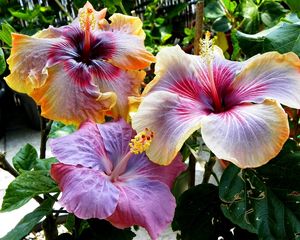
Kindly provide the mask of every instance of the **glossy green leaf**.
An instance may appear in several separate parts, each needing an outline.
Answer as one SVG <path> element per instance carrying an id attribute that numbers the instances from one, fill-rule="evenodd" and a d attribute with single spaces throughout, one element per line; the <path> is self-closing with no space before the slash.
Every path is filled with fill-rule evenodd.
<path id="1" fill-rule="evenodd" d="M 244 19 L 243 20 L 242 28 L 244 32 L 249 33 L 254 33 L 258 31 L 260 22 L 260 19 L 258 7 L 253 1 L 254 0 L 242 0 L 240 6 L 242 15 Z"/>
<path id="2" fill-rule="evenodd" d="M 296 12 L 300 12 L 300 7 L 299 0 L 285 0 L 285 1 L 288 5 L 292 11 Z"/>
<path id="3" fill-rule="evenodd" d="M 281 53 L 285 53 L 291 51 L 295 52 L 300 57 L 300 19 L 294 14 L 292 14 L 287 17 L 286 21 L 283 21 L 271 28 L 252 35 L 243 33 L 238 31 L 236 32 L 236 36 L 239 42 L 239 44 L 243 52 L 249 57 L 250 57 L 256 54 L 271 51 L 277 51 Z"/>
<path id="4" fill-rule="evenodd" d="M 237 3 L 235 1 L 227 0 L 222 0 L 226 8 L 230 13 L 234 13 L 235 10 L 237 6 Z"/>
<path id="5" fill-rule="evenodd" d="M 9 46 L 11 46 L 12 41 L 11 34 L 12 32 L 16 32 L 12 26 L 8 23 L 7 22 L 3 22 L 1 25 L 0 36 L 0 40 L 7 44 Z"/>
<path id="6" fill-rule="evenodd" d="M 0 240 L 20 240 L 31 232 L 35 225 L 36 225 L 41 221 L 43 217 L 51 213 L 54 202 L 52 199 L 47 199 L 38 207 L 32 212 L 23 217 L 13 230 L 12 230 L 7 234 L 4 237 L 0 238 Z"/>
<path id="7" fill-rule="evenodd" d="M 272 0 L 265 0 L 260 4 L 259 9 L 261 21 L 268 27 L 272 27 L 276 24 L 278 23 L 279 19 L 285 15 L 288 11 L 278 2 L 276 2 Z"/>
<path id="8" fill-rule="evenodd" d="M 52 157 L 51 158 L 41 159 L 37 159 L 35 164 L 34 166 L 34 170 L 48 170 L 48 172 L 51 168 L 51 165 L 54 163 L 58 162 L 56 158 Z"/>
<path id="9" fill-rule="evenodd" d="M 204 14 L 206 18 L 212 19 L 216 19 L 226 15 L 226 14 L 223 7 L 220 3 L 220 2 L 215 0 L 211 0 L 209 1 L 208 1 L 204 9 Z"/>
<path id="10" fill-rule="evenodd" d="M 28 171 L 31 170 L 36 163 L 36 160 L 38 156 L 36 149 L 31 145 L 30 144 L 26 144 L 25 146 L 21 148 L 18 152 L 13 158 L 13 165 L 14 167 L 18 172 L 22 172 L 24 170 Z"/>
<path id="11" fill-rule="evenodd" d="M 59 191 L 56 183 L 52 179 L 49 174 L 49 171 L 41 170 L 39 171 L 25 171 L 9 184 L 8 188 L 6 190 L 3 200 L 1 212 L 11 211 L 15 209 L 19 208 L 28 202 L 32 198 L 40 194 L 55 192 Z"/>
<path id="12" fill-rule="evenodd" d="M 56 138 L 68 135 L 76 130 L 76 127 L 73 125 L 66 125 L 60 122 L 54 121 L 51 126 L 51 128 L 50 132 L 48 136 L 50 138 Z"/>
<path id="13" fill-rule="evenodd" d="M 218 187 L 211 184 L 200 184 L 184 192 L 179 199 L 176 207 L 174 220 L 172 226 L 174 230 L 180 230 L 181 234 L 176 239 L 189 240 L 200 240 L 223 239 L 244 239 L 251 240 L 257 239 L 255 235 L 243 230 L 232 224 L 229 220 L 225 218 L 220 208 L 221 202 L 218 195 Z"/>
<path id="14" fill-rule="evenodd" d="M 213 22 L 212 26 L 213 30 L 217 31 L 218 32 L 226 32 L 230 30 L 231 29 L 231 25 L 229 21 L 226 16 L 221 16 L 223 17 L 218 18 Z"/>
<path id="15" fill-rule="evenodd" d="M 247 169 L 241 170 L 232 164 L 225 170 L 221 179 L 219 192 L 221 200 L 223 201 L 222 210 L 225 216 L 229 218 L 232 222 L 249 231 L 258 234 L 261 239 L 300 239 L 300 210 L 299 206 L 300 198 L 300 184 L 299 180 L 300 164 L 300 152 L 285 153 L 281 154 L 266 165 L 255 169 Z"/>
<path id="16" fill-rule="evenodd" d="M 6 68 L 6 63 L 4 53 L 1 47 L 0 48 L 0 75 L 3 74 Z"/>

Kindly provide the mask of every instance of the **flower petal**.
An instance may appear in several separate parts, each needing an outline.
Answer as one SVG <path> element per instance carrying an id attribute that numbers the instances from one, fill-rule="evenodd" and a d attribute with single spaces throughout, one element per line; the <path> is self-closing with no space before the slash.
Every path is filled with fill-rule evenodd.
<path id="1" fill-rule="evenodd" d="M 62 192 L 62 197 L 60 200 L 60 204 L 65 207 L 67 211 L 73 213 L 78 217 L 82 219 L 97 218 L 104 219 L 113 214 L 116 208 L 119 199 L 120 191 L 98 171 L 93 169 L 90 169 L 78 166 L 67 165 L 60 163 L 56 164 L 53 164 L 51 168 L 51 177 L 57 182 Z"/>
<path id="2" fill-rule="evenodd" d="M 43 85 L 47 76 L 47 72 L 44 68 L 47 62 L 48 52 L 52 45 L 58 41 L 58 39 L 45 39 L 41 38 L 31 37 L 25 35 L 13 33 L 12 36 L 12 45 L 11 54 L 7 61 L 9 65 L 10 75 L 5 78 L 6 81 L 9 86 L 16 91 L 24 93 L 30 93 L 35 88 L 37 88 Z"/>
<path id="3" fill-rule="evenodd" d="M 129 161 L 125 173 L 119 177 L 120 181 L 126 181 L 126 179 L 134 178 L 138 176 L 146 178 L 153 180 L 157 180 L 166 184 L 171 188 L 176 178 L 180 173 L 186 169 L 186 165 L 182 161 L 182 157 L 179 153 L 172 162 L 167 166 L 162 166 L 154 163 L 149 160 L 145 153 L 141 153 L 143 154 L 133 155 Z"/>
<path id="4" fill-rule="evenodd" d="M 144 178 L 136 178 L 136 179 L 122 183 L 117 183 L 116 185 L 120 191 L 120 197 L 115 213 L 106 220 L 110 221 L 115 226 L 119 228 L 125 228 L 134 225 L 144 226 L 153 240 L 157 239 L 159 235 L 171 222 L 174 216 L 175 204 L 175 199 L 169 190 L 168 186 L 158 181 L 154 181 Z"/>
<path id="5" fill-rule="evenodd" d="M 111 22 L 109 28 L 110 31 L 118 31 L 123 32 L 129 34 L 135 35 L 144 40 L 146 36 L 142 28 L 143 24 L 140 18 L 131 16 L 123 15 L 124 14 L 114 13 L 109 19 Z"/>
<path id="6" fill-rule="evenodd" d="M 241 168 L 258 167 L 266 163 L 278 154 L 289 135 L 289 128 L 286 114 L 279 104 L 275 101 L 271 100 L 266 100 L 261 104 L 250 104 L 237 106 L 226 112 L 215 114 L 211 114 L 203 119 L 201 131 L 203 139 L 207 145 L 218 158 L 227 160 L 232 162 Z"/>
<path id="7" fill-rule="evenodd" d="M 47 118 L 63 122 L 67 124 L 74 124 L 78 125 L 82 122 L 88 119 L 91 119 L 96 122 L 103 122 L 105 114 L 115 105 L 116 99 L 116 95 L 111 92 L 101 93 L 98 87 L 93 84 L 87 66 L 81 63 L 78 63 L 74 61 L 66 61 L 62 67 L 60 63 L 53 66 L 48 69 L 48 73 L 49 75 L 45 84 L 40 88 L 35 90 L 30 94 L 37 103 L 42 109 L 42 115 Z"/>
<path id="8" fill-rule="evenodd" d="M 169 165 L 181 148 L 186 139 L 195 131 L 199 129 L 201 125 L 200 122 L 203 116 L 207 115 L 207 112 L 201 108 L 201 103 L 191 99 L 183 98 L 173 93 L 162 91 L 158 91 L 152 93 L 145 97 L 138 110 L 137 113 L 132 114 L 132 127 L 138 132 L 140 132 L 147 128 L 154 132 L 154 137 L 149 148 L 146 152 L 150 160 L 161 165 Z"/>
<path id="9" fill-rule="evenodd" d="M 271 52 L 253 57 L 234 81 L 232 93 L 229 96 L 231 104 L 235 104 L 238 102 L 255 102 L 259 103 L 268 98 L 275 99 L 281 103 L 290 107 L 296 108 L 300 108 L 300 61 L 297 55 L 293 53 L 281 54 L 275 52 Z"/>
<path id="10" fill-rule="evenodd" d="M 155 61 L 155 57 L 151 53 L 146 50 L 144 45 L 144 41 L 141 37 L 134 34 L 130 34 L 122 28 L 118 29 L 113 29 L 96 34 L 103 39 L 107 38 L 111 40 L 114 44 L 114 51 L 109 61 L 114 65 L 120 68 L 127 70 L 139 70 L 148 67 L 151 63 Z"/>
<path id="11" fill-rule="evenodd" d="M 129 103 L 128 96 L 139 96 L 140 88 L 145 76 L 145 71 L 126 71 L 118 68 L 114 66 L 109 63 L 102 61 L 93 61 L 92 73 L 95 84 L 100 88 L 102 92 L 114 92 L 117 96 L 117 100 L 116 104 L 112 109 L 112 113 L 115 118 L 120 116 L 128 121 Z"/>
<path id="12" fill-rule="evenodd" d="M 112 170 L 112 164 L 110 159 L 106 152 L 105 148 L 105 144 L 99 132 L 97 125 L 93 122 L 87 121 L 81 125 L 79 130 L 69 135 L 62 137 L 50 140 L 50 144 L 52 152 L 57 159 L 62 163 L 77 166 L 75 165 L 79 165 L 101 171 L 106 172 L 106 174 L 110 174 Z M 106 126 L 106 124 L 102 126 Z"/>
<path id="13" fill-rule="evenodd" d="M 97 127 L 100 135 L 103 140 L 103 144 L 108 157 L 112 163 L 114 168 L 118 163 L 129 151 L 129 143 L 132 138 L 135 134 L 134 130 L 131 127 L 131 126 L 122 119 L 121 119 L 115 122 L 108 122 L 104 124 L 97 124 Z"/>
<path id="14" fill-rule="evenodd" d="M 190 98 L 198 101 L 200 100 L 208 109 L 213 110 L 213 99 L 215 94 L 213 88 L 214 86 L 219 96 L 222 96 L 235 77 L 236 71 L 241 68 L 241 63 L 230 61 L 225 59 L 221 50 L 217 47 L 215 47 L 213 58 L 211 61 L 207 61 L 204 57 L 186 54 L 178 45 L 173 47 L 167 47 L 162 49 L 157 56 L 157 62 L 155 66 L 155 70 L 156 78 L 148 84 L 143 93 L 144 95 L 150 91 L 161 91 L 161 90 L 175 93 L 185 98 Z"/>

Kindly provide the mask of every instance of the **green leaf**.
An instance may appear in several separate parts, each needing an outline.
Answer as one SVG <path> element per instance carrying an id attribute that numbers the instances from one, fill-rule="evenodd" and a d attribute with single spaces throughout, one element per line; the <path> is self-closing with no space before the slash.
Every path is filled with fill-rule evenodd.
<path id="1" fill-rule="evenodd" d="M 231 25 L 229 21 L 226 16 L 221 16 L 223 17 L 218 18 L 213 22 L 212 26 L 213 30 L 217 31 L 218 32 L 226 32 L 230 30 L 231 29 Z"/>
<path id="2" fill-rule="evenodd" d="M 42 159 L 38 159 L 36 160 L 36 164 L 34 166 L 34 170 L 48 170 L 48 172 L 51 168 L 51 165 L 58 162 L 56 158 L 52 157 L 50 158 Z"/>
<path id="3" fill-rule="evenodd" d="M 206 5 L 204 9 L 204 13 L 206 18 L 212 19 L 216 19 L 226 15 L 226 14 L 222 6 L 219 1 L 211 0 L 206 4 Z"/>
<path id="4" fill-rule="evenodd" d="M 237 6 L 237 3 L 235 1 L 227 0 L 222 0 L 226 8 L 230 13 L 234 13 L 235 10 Z"/>
<path id="5" fill-rule="evenodd" d="M 248 239 L 246 240 L 256 239 L 256 236 L 245 231 L 232 224 L 229 220 L 225 218 L 220 208 L 221 201 L 218 196 L 218 187 L 211 184 L 201 184 L 191 188 L 183 193 L 179 199 L 175 212 L 174 220 L 172 226 L 174 230 L 181 230 L 181 235 L 179 239 L 188 240 L 200 240 L 223 239 L 233 239 L 233 235 L 234 233 L 234 239 Z M 234 232 L 230 230 L 234 228 Z"/>
<path id="6" fill-rule="evenodd" d="M 7 44 L 9 46 L 11 46 L 12 41 L 11 34 L 12 32 L 16 32 L 12 26 L 8 23 L 7 22 L 3 22 L 1 25 L 0 36 L 0 40 Z"/>
<path id="7" fill-rule="evenodd" d="M 36 225 L 41 221 L 43 217 L 51 213 L 54 202 L 52 199 L 47 199 L 38 207 L 32 212 L 23 217 L 13 230 L 11 230 L 8 234 L 1 238 L 0 239 L 1 240 L 20 240 L 31 232 L 35 225 Z"/>
<path id="8" fill-rule="evenodd" d="M 56 138 L 68 135 L 72 133 L 76 130 L 76 127 L 73 125 L 66 125 L 60 122 L 54 121 L 51 126 L 51 128 L 50 132 L 48 136 L 50 138 Z"/>
<path id="9" fill-rule="evenodd" d="M 292 11 L 296 12 L 300 12 L 300 7 L 299 0 L 285 0 L 285 1 L 288 5 Z"/>
<path id="10" fill-rule="evenodd" d="M 278 2 L 277 2 L 270 0 L 266 0 L 262 2 L 262 3 L 259 7 L 259 11 L 261 14 L 261 21 L 268 27 L 272 27 L 276 24 L 277 24 L 280 18 L 284 16 L 287 12 L 287 10 Z"/>
<path id="11" fill-rule="evenodd" d="M 239 44 L 243 52 L 249 57 L 259 53 L 262 53 L 270 51 L 277 51 L 281 53 L 285 53 L 291 51 L 295 52 L 300 57 L 300 20 L 295 14 L 291 14 L 285 19 L 288 21 L 283 21 L 271 28 L 252 35 L 251 34 L 247 34 L 237 31 L 236 36 L 239 42 Z"/>
<path id="12" fill-rule="evenodd" d="M 1 47 L 0 48 L 0 75 L 3 74 L 6 68 L 6 63 L 4 53 Z"/>
<path id="13" fill-rule="evenodd" d="M 37 195 L 42 194 L 54 192 L 58 192 L 59 191 L 56 183 L 52 179 L 49 174 L 49 171 L 42 170 L 38 171 L 25 171 L 9 184 L 8 188 L 6 190 L 3 200 L 1 212 L 7 212 L 19 208 L 28 202 L 32 198 Z"/>
<path id="14" fill-rule="evenodd" d="M 14 168 L 19 172 L 21 172 L 25 170 L 27 171 L 31 170 L 36 163 L 36 160 L 38 156 L 36 149 L 31 145 L 30 144 L 26 144 L 25 146 L 21 148 L 18 152 L 13 158 L 12 160 Z"/>
<path id="15" fill-rule="evenodd" d="M 166 18 L 171 19 L 177 16 L 183 11 L 187 8 L 188 4 L 186 3 L 177 3 L 177 4 L 170 6 L 169 6 L 167 11 Z"/>
<path id="16" fill-rule="evenodd" d="M 254 0 L 242 0 L 241 5 L 241 11 L 243 18 L 244 16 L 243 25 L 243 31 L 247 33 L 253 33 L 258 31 L 260 22 L 260 19 L 258 7 L 253 1 Z"/>
<path id="17" fill-rule="evenodd" d="M 300 151 L 293 153 L 289 153 L 281 154 L 266 165 L 255 169 L 247 169 L 241 170 L 232 164 L 225 170 L 221 179 L 219 192 L 221 200 L 223 201 L 222 210 L 225 216 L 229 218 L 232 222 L 249 231 L 258 234 L 261 239 L 300 239 L 300 210 L 299 206 L 300 198 L 300 184 L 299 180 L 300 164 Z"/>

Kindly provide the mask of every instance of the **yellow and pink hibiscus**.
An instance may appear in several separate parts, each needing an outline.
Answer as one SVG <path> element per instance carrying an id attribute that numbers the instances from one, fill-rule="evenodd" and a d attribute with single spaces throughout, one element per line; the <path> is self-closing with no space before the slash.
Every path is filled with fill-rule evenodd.
<path id="1" fill-rule="evenodd" d="M 50 143 L 53 154 L 60 162 L 51 166 L 51 175 L 58 184 L 62 192 L 60 202 L 67 210 L 82 219 L 96 218 L 109 220 L 115 227 L 122 228 L 138 225 L 146 228 L 152 239 L 157 239 L 158 235 L 170 224 L 174 215 L 175 205 L 175 199 L 170 190 L 175 179 L 185 168 L 180 155 L 175 158 L 170 166 L 162 166 L 152 163 L 143 151 L 150 144 L 152 137 L 147 131 L 141 135 L 135 136 L 135 131 L 122 119 L 115 122 L 110 122 L 99 125 L 89 121 L 83 123 L 79 130 L 72 134 L 61 138 L 53 139 Z"/>
<path id="2" fill-rule="evenodd" d="M 179 46 L 165 48 L 158 53 L 155 71 L 156 77 L 147 87 L 144 93 L 145 97 L 138 110 L 132 117 L 132 123 L 135 130 L 140 131 L 146 127 L 154 131 L 155 137 L 150 147 L 146 152 L 151 161 L 164 165 L 168 165 L 180 150 L 184 143 L 194 131 L 200 129 L 204 141 L 211 150 L 218 158 L 228 160 L 242 168 L 262 166 L 278 154 L 289 135 L 289 127 L 286 114 L 279 103 L 294 108 L 300 108 L 300 60 L 294 53 L 280 54 L 276 52 L 271 52 L 256 56 L 244 62 L 237 62 L 226 60 L 218 47 L 211 46 L 207 39 L 208 44 L 204 45 L 203 54 L 199 56 L 188 55 L 181 50 Z"/>
<path id="3" fill-rule="evenodd" d="M 69 25 L 58 28 L 50 27 L 30 37 L 25 35 L 13 33 L 12 38 L 12 46 L 11 55 L 8 60 L 11 73 L 6 79 L 7 84 L 13 89 L 19 92 L 29 94 L 41 107 L 42 115 L 47 118 L 68 123 L 78 124 L 87 119 L 92 119 L 97 122 L 103 122 L 106 115 L 127 118 L 128 110 L 128 96 L 139 96 L 140 85 L 144 78 L 145 72 L 140 70 L 150 65 L 155 59 L 144 47 L 145 34 L 142 29 L 142 21 L 138 18 L 119 14 L 115 14 L 110 17 L 110 23 L 105 19 L 106 9 L 97 12 L 88 1 L 83 8 L 79 10 L 79 16 Z"/>

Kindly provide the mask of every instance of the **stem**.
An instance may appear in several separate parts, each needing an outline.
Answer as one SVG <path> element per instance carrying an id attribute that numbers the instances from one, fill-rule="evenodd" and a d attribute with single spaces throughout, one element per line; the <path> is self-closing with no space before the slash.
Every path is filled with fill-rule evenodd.
<path id="1" fill-rule="evenodd" d="M 71 15 L 69 13 L 59 1 L 60 0 L 54 0 L 55 2 L 59 7 L 67 16 L 72 22 L 73 20 L 73 19 Z"/>
<path id="2" fill-rule="evenodd" d="M 55 219 L 53 215 L 52 216 L 52 212 L 51 214 L 47 215 L 45 219 L 42 224 L 42 227 L 44 231 L 45 237 L 46 240 L 55 240 L 58 236 L 57 224 Z"/>
<path id="3" fill-rule="evenodd" d="M 19 176 L 19 174 L 10 164 L 6 159 L 5 157 L 5 153 L 0 153 L 0 168 L 1 168 L 6 171 L 8 172 L 15 177 L 15 178 Z"/>
<path id="4" fill-rule="evenodd" d="M 195 186 L 195 173 L 196 167 L 195 169 L 196 165 L 196 159 L 193 154 L 190 154 L 189 159 L 189 163 L 188 170 L 189 174 L 188 183 L 188 187 L 190 188 L 194 186 Z"/>
<path id="5" fill-rule="evenodd" d="M 205 164 L 205 170 L 203 176 L 202 184 L 204 183 L 208 183 L 211 175 L 213 174 L 213 167 L 216 161 L 216 157 L 210 157 L 209 161 Z"/>
<path id="6" fill-rule="evenodd" d="M 199 44 L 200 46 L 200 40 L 202 36 L 203 23 L 204 9 L 204 2 L 202 1 L 198 1 L 196 5 L 196 14 L 195 27 L 195 31 L 194 48 L 194 53 L 195 55 L 199 55 L 201 50 Z"/>
<path id="7" fill-rule="evenodd" d="M 40 159 L 44 159 L 46 156 L 46 144 L 48 139 L 48 135 L 51 129 L 51 126 L 53 122 L 54 121 L 50 120 L 47 125 L 47 119 L 41 116 L 40 115 L 41 130 L 41 134 L 40 151 Z"/>

